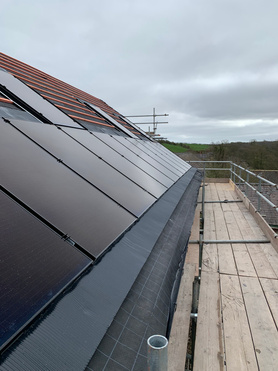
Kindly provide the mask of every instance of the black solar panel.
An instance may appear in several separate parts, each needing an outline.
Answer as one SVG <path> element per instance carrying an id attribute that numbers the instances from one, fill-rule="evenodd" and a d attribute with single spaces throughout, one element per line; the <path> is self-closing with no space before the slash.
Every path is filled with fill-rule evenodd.
<path id="1" fill-rule="evenodd" d="M 53 125 L 38 125 L 32 122 L 16 121 L 12 120 L 12 124 L 18 128 L 44 148 L 94 185 L 133 214 L 139 216 L 157 199 L 120 173 L 97 156 L 92 153 L 55 126 Z M 75 133 L 80 130 L 74 130 Z M 94 139 L 91 134 L 90 138 Z"/>
<path id="2" fill-rule="evenodd" d="M 137 219 L 121 206 L 83 179 L 53 157 L 8 123 L 0 119 L 0 155 L 1 159 L 0 166 L 1 181 L 2 185 L 18 198 L 55 226 L 63 233 L 68 235 L 76 242 L 96 257 L 109 245 L 128 227 Z"/>
<path id="3" fill-rule="evenodd" d="M 152 176 L 157 180 L 168 188 L 174 183 L 174 180 L 167 176 L 150 164 L 137 154 L 136 154 L 131 151 L 121 143 L 115 139 L 119 136 L 108 136 L 104 134 L 94 133 L 94 135 L 104 142 L 120 154 L 123 154 L 127 158 L 133 163 L 144 171 L 151 176 Z"/>
<path id="4" fill-rule="evenodd" d="M 41 222 L 20 206 L 0 190 L 0 221 L 1 233 L 0 256 L 0 280 L 1 284 L 0 299 L 0 348 L 14 335 L 46 304 L 90 263 L 90 259 L 81 253 L 75 248 L 64 241 Z"/>
<path id="5" fill-rule="evenodd" d="M 139 140 L 134 139 L 130 138 L 120 138 L 115 137 L 115 139 L 126 147 L 132 152 L 139 156 L 154 167 L 154 168 L 158 170 L 174 181 L 176 181 L 182 174 L 182 172 L 178 171 L 173 168 L 171 170 L 171 166 L 163 160 L 161 160 L 158 158 L 154 158 L 154 155 L 148 151 L 148 153 L 146 153 L 145 149 L 140 145 Z"/>
<path id="6" fill-rule="evenodd" d="M 91 151 L 99 156 L 105 161 L 134 182 L 153 195 L 153 196 L 158 197 L 162 195 L 166 190 L 167 188 L 151 176 L 149 175 L 140 168 L 130 161 L 128 157 L 128 151 L 125 147 L 121 147 L 122 153 L 117 152 L 112 148 L 87 131 L 83 130 L 77 130 L 70 128 L 63 128 L 63 131 L 70 135 Z"/>
<path id="7" fill-rule="evenodd" d="M 163 163 L 167 164 L 167 167 L 173 170 L 178 171 L 179 174 L 183 174 L 191 167 L 186 162 L 182 160 L 176 155 L 169 151 L 163 146 L 156 142 L 144 141 L 137 141 L 139 140 L 135 141 L 140 144 L 140 148 L 145 152 L 150 154 L 153 157 L 159 161 Z"/>
<path id="8" fill-rule="evenodd" d="M 26 85 L 16 78 L 9 73 L 0 70 L 0 79 L 1 83 L 6 89 L 31 107 L 39 113 L 40 113 L 47 119 L 54 123 L 57 123 L 67 125 L 74 127 L 81 127 L 76 123 L 69 117 L 54 106 L 31 89 Z"/>
<path id="9" fill-rule="evenodd" d="M 146 344 L 147 326 L 158 333 L 164 332 L 168 321 L 169 297 L 174 295 L 171 275 L 175 280 L 181 254 L 184 250 L 193 216 L 199 185 L 195 170 L 123 119 L 121 115 L 101 100 L 29 66 L 0 53 L 0 72 L 0 289 L 0 370 L 84 370 L 95 351 L 104 366 L 95 365 L 92 369 L 144 369 L 146 353 L 138 348 Z M 131 309 L 130 303 L 137 296 L 136 285 L 140 292 L 140 297 Z M 152 325 L 159 322 L 164 326 L 159 328 Z M 135 340 L 133 346 L 128 342 L 131 337 Z M 150 292 L 150 285 L 156 292 Z"/>

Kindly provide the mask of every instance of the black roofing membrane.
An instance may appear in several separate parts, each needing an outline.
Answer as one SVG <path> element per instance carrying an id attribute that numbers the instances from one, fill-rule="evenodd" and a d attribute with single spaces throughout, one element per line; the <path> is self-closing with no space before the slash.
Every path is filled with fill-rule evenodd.
<path id="1" fill-rule="evenodd" d="M 198 171 L 188 186 L 179 203 L 161 233 L 150 254 L 121 307 L 87 367 L 86 371 L 111 370 L 147 370 L 147 337 L 157 334 L 168 336 L 170 323 L 178 288 L 177 281 L 182 269 L 195 211 L 195 206 L 201 177 Z"/>
<path id="2" fill-rule="evenodd" d="M 123 303 L 168 221 L 183 195 L 188 190 L 186 201 L 194 210 L 200 181 L 195 179 L 196 170 L 192 168 L 165 193 L 140 219 L 108 253 L 67 293 L 54 305 L 52 305 L 47 314 L 32 328 L 4 353 L 0 370 L 35 370 L 84 370 Z M 169 286 L 164 294 L 165 288 L 161 292 L 160 300 L 165 301 L 169 295 Z M 190 215 L 185 221 L 186 227 L 190 229 L 193 219 Z M 112 366 L 115 361 L 115 354 L 108 360 Z M 139 352 L 138 358 L 144 360 L 144 356 Z M 163 311 L 164 304 L 158 308 Z M 156 328 L 155 322 L 151 328 Z M 119 355 L 122 349 L 117 349 Z M 165 330 L 164 319 L 162 326 Z M 127 355 L 128 362 L 132 362 Z M 180 260 L 173 257 L 175 261 Z"/>

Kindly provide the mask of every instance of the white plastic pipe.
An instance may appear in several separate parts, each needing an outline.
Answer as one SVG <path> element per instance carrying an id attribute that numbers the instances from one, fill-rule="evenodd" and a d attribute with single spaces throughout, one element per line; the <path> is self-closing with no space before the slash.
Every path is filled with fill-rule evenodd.
<path id="1" fill-rule="evenodd" d="M 148 365 L 148 371 L 167 371 L 168 365 L 168 342 L 167 338 L 161 335 L 154 335 L 150 337 L 149 337 L 147 341 L 148 349 L 148 355 L 147 359 Z"/>

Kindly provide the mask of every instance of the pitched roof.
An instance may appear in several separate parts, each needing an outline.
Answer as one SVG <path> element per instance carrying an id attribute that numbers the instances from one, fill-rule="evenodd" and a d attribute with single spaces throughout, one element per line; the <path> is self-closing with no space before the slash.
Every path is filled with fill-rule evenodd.
<path id="1" fill-rule="evenodd" d="M 124 328 L 125 332 L 131 331 L 142 341 L 150 331 L 166 331 L 173 298 L 172 292 L 181 260 L 184 256 L 192 222 L 201 175 L 197 171 L 149 137 L 104 102 L 32 67 L 0 53 L 0 150 L 1 162 L 0 223 L 2 239 L 1 248 L 1 300 L 0 327 L 2 356 L 0 369 L 11 370 L 23 369 L 23 363 L 26 370 L 82 370 L 90 362 L 91 366 L 100 363 L 101 341 L 111 344 L 110 327 L 114 344 L 126 347 L 126 361 L 121 360 L 121 352 L 108 354 L 103 368 L 112 369 L 113 361 L 125 367 L 144 367 L 146 355 L 144 348 L 129 350 L 122 342 L 120 329 L 116 330 L 121 313 L 127 313 L 127 303 L 134 302 L 134 312 L 130 312 L 129 325 Z M 133 297 L 134 288 L 141 286 L 146 277 L 144 271 L 156 266 L 156 275 L 149 275 L 148 286 L 155 283 L 161 290 L 151 292 L 142 290 L 141 296 Z M 156 313 L 157 322 L 148 317 L 150 313 Z M 152 304 L 146 305 L 146 294 Z M 171 244 L 166 242 L 171 234 Z M 177 229 L 173 228 L 174 219 Z"/>

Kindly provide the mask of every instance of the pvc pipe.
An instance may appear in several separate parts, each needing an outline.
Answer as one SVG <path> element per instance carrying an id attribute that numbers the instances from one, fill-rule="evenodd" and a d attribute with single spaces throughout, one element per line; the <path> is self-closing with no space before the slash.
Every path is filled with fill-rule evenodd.
<path id="1" fill-rule="evenodd" d="M 150 337 L 149 337 L 147 341 L 148 349 L 147 359 L 148 367 L 148 371 L 167 371 L 168 365 L 168 342 L 167 338 L 161 335 L 154 335 Z"/>

